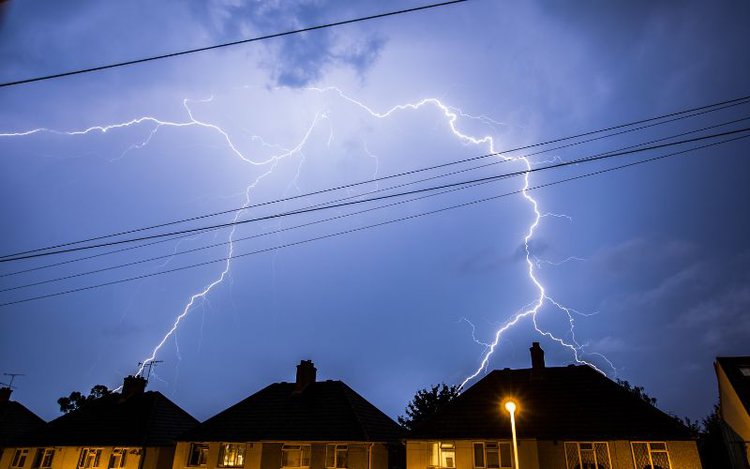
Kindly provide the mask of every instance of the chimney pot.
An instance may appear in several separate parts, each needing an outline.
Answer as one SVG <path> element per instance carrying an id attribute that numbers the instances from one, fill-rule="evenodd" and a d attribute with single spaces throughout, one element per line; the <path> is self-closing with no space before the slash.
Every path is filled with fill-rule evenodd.
<path id="1" fill-rule="evenodd" d="M 316 381 L 316 374 L 317 370 L 311 360 L 301 360 L 300 364 L 297 367 L 295 387 L 294 392 L 296 393 L 300 393 L 309 385 Z"/>
<path id="2" fill-rule="evenodd" d="M 545 367 L 544 351 L 540 346 L 539 342 L 533 342 L 530 351 L 531 358 L 532 370 L 543 370 Z"/>
<path id="3" fill-rule="evenodd" d="M 135 395 L 140 395 L 144 393 L 146 388 L 147 380 L 140 376 L 135 376 L 131 375 L 124 378 L 123 386 L 121 391 L 122 399 L 127 399 Z"/>
<path id="4" fill-rule="evenodd" d="M 0 403 L 4 403 L 9 401 L 12 391 L 13 390 L 9 387 L 4 387 L 0 388 Z"/>

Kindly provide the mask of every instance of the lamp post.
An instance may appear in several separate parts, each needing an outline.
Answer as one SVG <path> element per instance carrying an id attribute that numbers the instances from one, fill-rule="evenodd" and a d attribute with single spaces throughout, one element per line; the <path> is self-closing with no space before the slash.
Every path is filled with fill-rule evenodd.
<path id="1" fill-rule="evenodd" d="M 513 445 L 513 450 L 515 465 L 515 469 L 519 469 L 518 449 L 517 444 L 517 439 L 515 421 L 515 413 L 517 409 L 517 406 L 515 402 L 510 400 L 505 403 L 504 407 L 508 412 L 510 416 L 510 420 L 511 424 Z"/>

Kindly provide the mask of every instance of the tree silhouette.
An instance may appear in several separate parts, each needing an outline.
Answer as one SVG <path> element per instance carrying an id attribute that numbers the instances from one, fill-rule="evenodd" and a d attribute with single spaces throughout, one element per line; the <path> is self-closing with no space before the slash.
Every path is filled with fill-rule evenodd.
<path id="1" fill-rule="evenodd" d="M 657 399 L 648 395 L 645 391 L 644 387 L 640 386 L 636 386 L 632 385 L 626 380 L 617 379 L 616 382 L 626 390 L 632 394 L 639 399 L 653 406 L 656 406 Z"/>
<path id="2" fill-rule="evenodd" d="M 405 416 L 398 416 L 398 423 L 407 429 L 411 430 L 430 417 L 434 415 L 449 402 L 459 395 L 459 385 L 448 386 L 444 382 L 438 385 L 434 385 L 429 389 L 421 389 L 417 391 L 414 397 L 408 404 L 405 410 Z"/>
<path id="3" fill-rule="evenodd" d="M 68 397 L 60 397 L 57 401 L 60 407 L 60 411 L 63 413 L 68 413 L 79 409 L 88 403 L 111 394 L 111 392 L 105 385 L 96 385 L 92 387 L 88 396 L 84 396 L 81 392 L 75 391 L 71 392 Z"/>

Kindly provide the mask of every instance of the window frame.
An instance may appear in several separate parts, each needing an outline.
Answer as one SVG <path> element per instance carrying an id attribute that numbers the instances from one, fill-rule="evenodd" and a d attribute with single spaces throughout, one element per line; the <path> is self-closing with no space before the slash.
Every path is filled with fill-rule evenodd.
<path id="1" fill-rule="evenodd" d="M 568 463 L 568 451 L 567 449 L 568 445 L 575 445 L 578 458 L 578 466 L 583 469 L 583 458 L 581 445 L 591 445 L 591 448 L 584 449 L 584 451 L 591 451 L 594 457 L 594 464 L 597 466 L 602 464 L 598 459 L 595 445 L 605 445 L 607 457 L 607 461 L 604 462 L 607 469 L 613 469 L 610 447 L 608 441 L 595 441 L 568 441 L 564 442 L 564 450 L 565 454 L 566 468 L 571 469 L 575 469 L 575 464 L 572 468 Z"/>
<path id="2" fill-rule="evenodd" d="M 35 458 L 32 467 L 36 469 L 48 469 L 52 467 L 52 463 L 54 456 L 55 452 L 55 448 L 51 447 L 46 447 L 44 448 L 38 448 L 36 452 Z"/>
<path id="3" fill-rule="evenodd" d="M 226 468 L 243 468 L 245 464 L 246 444 L 247 443 L 225 442 L 220 443 L 219 454 L 217 463 L 217 467 Z M 227 453 L 227 448 L 233 446 L 237 447 L 238 451 L 235 452 L 235 460 L 233 464 L 227 464 L 225 461 L 225 456 Z M 238 458 L 241 462 L 240 463 L 236 462 Z"/>
<path id="4" fill-rule="evenodd" d="M 104 450 L 100 447 L 83 447 L 80 451 L 79 458 L 76 468 L 82 469 L 99 468 L 101 463 L 101 457 Z M 90 460 L 92 460 L 92 465 L 88 466 L 85 463 Z M 94 454 L 93 459 L 89 458 L 89 454 Z"/>
<path id="5" fill-rule="evenodd" d="M 428 466 L 429 468 L 452 469 L 456 469 L 456 445 L 454 441 L 449 441 L 443 440 L 441 441 L 434 441 L 430 443 L 430 460 Z M 443 465 L 442 462 L 446 459 L 443 454 L 448 454 L 452 453 L 452 465 Z"/>
<path id="6" fill-rule="evenodd" d="M 472 443 L 472 447 L 473 467 L 476 469 L 512 469 L 514 465 L 512 449 L 512 442 L 501 440 L 495 441 L 476 441 Z M 493 467 L 488 465 L 488 450 L 487 452 L 488 445 L 495 445 L 497 455 L 498 467 Z M 510 452 L 509 455 L 509 465 L 502 465 L 501 446 L 506 446 Z M 482 465 L 477 465 L 477 447 L 481 445 L 482 456 L 483 458 Z"/>
<path id="7" fill-rule="evenodd" d="M 349 460 L 348 455 L 348 444 L 326 444 L 325 467 L 328 469 L 347 469 Z M 344 456 L 343 459 L 343 464 L 340 464 L 341 460 L 340 455 L 343 451 Z M 329 460 L 332 459 L 333 461 L 333 465 L 329 465 Z M 329 453 L 333 457 L 329 458 Z"/>
<path id="8" fill-rule="evenodd" d="M 21 468 L 25 466 L 27 460 L 30 453 L 30 448 L 16 448 L 12 459 L 9 467 L 14 468 Z"/>
<path id="9" fill-rule="evenodd" d="M 119 469 L 124 468 L 127 463 L 127 457 L 128 449 L 123 447 L 115 447 L 110 454 L 107 467 L 109 469 Z M 112 465 L 113 461 L 116 457 L 119 462 L 119 465 Z"/>
<path id="10" fill-rule="evenodd" d="M 309 468 L 311 464 L 311 444 L 305 444 L 302 443 L 298 444 L 283 444 L 281 449 L 282 453 L 281 464 L 281 468 Z M 284 465 L 285 455 L 299 450 L 300 455 L 299 457 L 300 465 L 294 466 Z M 307 458 L 306 463 L 305 465 L 305 457 Z M 286 457 L 287 462 L 290 460 Z"/>
<path id="11" fill-rule="evenodd" d="M 631 441 L 631 454 L 633 461 L 633 465 L 637 468 L 637 463 L 634 445 L 639 445 L 646 444 L 646 453 L 648 456 L 649 464 L 652 469 L 654 468 L 653 453 L 662 453 L 666 454 L 668 466 L 669 467 L 661 469 L 672 469 L 673 467 L 668 445 L 666 441 Z M 652 449 L 652 444 L 663 445 L 665 449 Z"/>
<path id="12" fill-rule="evenodd" d="M 186 465 L 188 467 L 206 467 L 207 463 L 209 448 L 209 443 L 191 442 L 188 449 Z M 198 454 L 198 459 L 194 463 L 193 458 L 193 454 Z"/>

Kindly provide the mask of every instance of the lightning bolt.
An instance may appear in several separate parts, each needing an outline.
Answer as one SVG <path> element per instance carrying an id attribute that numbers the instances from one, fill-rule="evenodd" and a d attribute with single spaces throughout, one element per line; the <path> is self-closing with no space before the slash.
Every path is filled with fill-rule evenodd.
<path id="1" fill-rule="evenodd" d="M 491 342 L 483 343 L 476 338 L 474 325 L 465 319 L 471 325 L 473 340 L 485 347 L 478 367 L 461 382 L 460 389 L 488 368 L 491 359 L 497 350 L 505 333 L 523 320 L 528 319 L 537 333 L 552 340 L 571 353 L 575 362 L 589 365 L 601 373 L 605 373 L 595 365 L 583 358 L 585 345 L 579 343 L 575 335 L 575 316 L 583 314 L 562 304 L 549 295 L 536 273 L 541 263 L 556 263 L 541 260 L 532 254 L 530 244 L 543 217 L 553 217 L 571 219 L 566 215 L 540 211 L 539 202 L 529 194 L 530 180 L 528 172 L 524 174 L 521 194 L 533 213 L 533 217 L 522 240 L 525 252 L 526 274 L 537 292 L 534 300 L 515 312 L 495 331 Z M 62 135 L 77 136 L 98 132 L 103 133 L 143 124 L 154 125 L 147 137 L 139 143 L 130 146 L 120 157 L 124 157 L 127 152 L 139 149 L 149 144 L 157 133 L 164 128 L 182 128 L 197 127 L 217 133 L 223 140 L 231 153 L 250 165 L 268 168 L 249 183 L 244 193 L 244 202 L 240 210 L 235 212 L 232 222 L 237 222 L 251 204 L 253 190 L 267 177 L 273 173 L 280 161 L 296 155 L 300 156 L 296 174 L 287 190 L 294 186 L 298 191 L 297 181 L 305 161 L 303 149 L 313 131 L 321 121 L 328 118 L 324 112 L 318 112 L 298 144 L 289 150 L 269 144 L 259 136 L 251 136 L 252 140 L 277 151 L 269 157 L 262 159 L 253 159 L 244 154 L 233 141 L 228 132 L 217 125 L 197 119 L 189 104 L 194 102 L 209 103 L 213 97 L 201 100 L 183 99 L 183 106 L 188 118 L 183 121 L 165 121 L 152 116 L 144 116 L 117 124 L 99 125 L 76 131 L 61 131 L 43 128 L 14 133 L 0 133 L 0 137 L 22 137 L 44 132 Z M 461 131 L 458 126 L 459 119 L 474 119 L 494 128 L 506 125 L 488 117 L 471 115 L 444 103 L 437 98 L 426 98 L 413 103 L 399 104 L 383 112 L 378 112 L 362 102 L 347 95 L 337 87 L 308 88 L 307 91 L 325 94 L 333 93 L 376 119 L 385 119 L 398 112 L 415 111 L 425 107 L 436 108 L 445 119 L 452 135 L 464 144 L 483 146 L 492 154 L 499 153 L 492 135 L 473 136 Z M 169 339 L 175 336 L 179 327 L 196 305 L 205 303 L 209 294 L 217 288 L 230 275 L 236 230 L 235 225 L 228 234 L 228 256 L 221 272 L 202 289 L 191 295 L 170 327 L 140 366 L 136 374 L 140 375 L 148 364 L 153 361 Z M 538 322 L 539 314 L 545 306 L 549 306 L 564 314 L 569 324 L 568 337 L 560 337 L 541 327 Z M 499 155 L 502 160 L 520 162 L 527 171 L 540 162 L 533 162 L 526 156 L 514 157 Z M 375 162 L 373 178 L 377 177 L 379 170 L 379 160 L 364 146 L 365 154 Z M 612 363 L 601 354 L 585 352 L 601 359 L 614 369 Z M 334 138 L 332 127 L 327 141 L 329 146 Z M 561 262 L 581 259 L 572 256 Z"/>
<path id="2" fill-rule="evenodd" d="M 544 286 L 536 275 L 535 260 L 530 248 L 530 243 L 543 217 L 548 216 L 562 217 L 558 214 L 540 212 L 538 201 L 529 194 L 530 180 L 530 173 L 526 172 L 523 179 L 522 196 L 532 209 L 533 219 L 523 239 L 527 275 L 537 292 L 536 299 L 527 306 L 513 314 L 495 333 L 493 341 L 488 344 L 478 367 L 461 382 L 459 389 L 464 388 L 466 384 L 475 378 L 487 368 L 492 357 L 497 349 L 504 334 L 523 319 L 530 318 L 533 326 L 537 333 L 550 339 L 571 352 L 575 361 L 580 364 L 587 364 L 601 373 L 605 374 L 599 367 L 583 358 L 583 347 L 575 338 L 575 321 L 574 314 L 578 312 L 565 306 L 548 295 Z M 478 119 L 489 124 L 502 125 L 498 122 L 482 116 L 474 116 L 463 112 L 459 109 L 445 104 L 436 98 L 425 98 L 415 103 L 399 104 L 383 112 L 377 112 L 365 104 L 347 95 L 337 87 L 309 88 L 320 93 L 332 92 L 376 118 L 384 119 L 399 111 L 416 110 L 426 106 L 432 106 L 438 109 L 445 117 L 451 132 L 461 142 L 474 145 L 485 145 L 489 153 L 494 154 L 498 153 L 494 138 L 490 135 L 475 137 L 462 132 L 457 125 L 459 117 Z M 569 339 L 558 337 L 550 331 L 542 329 L 537 320 L 540 312 L 545 305 L 550 305 L 564 314 L 569 322 Z M 527 156 L 513 157 L 500 155 L 505 161 L 520 161 L 529 172 L 533 164 Z M 612 363 L 604 357 L 601 357 L 613 368 Z"/>
<path id="3" fill-rule="evenodd" d="M 136 374 L 140 375 L 147 364 L 155 360 L 158 353 L 166 343 L 176 332 L 180 324 L 188 315 L 195 305 L 200 301 L 204 301 L 210 292 L 223 282 L 230 272 L 234 250 L 234 241 L 237 225 L 233 225 L 228 237 L 228 255 L 223 269 L 217 278 L 212 281 L 202 290 L 192 295 L 180 313 L 176 318 L 172 326 L 165 334 L 160 341 L 154 348 L 150 356 L 143 360 Z M 317 113 L 300 142 L 293 148 L 270 158 L 266 159 L 264 164 L 271 163 L 271 167 L 255 178 L 245 190 L 245 199 L 241 209 L 236 212 L 233 218 L 234 224 L 238 221 L 252 202 L 251 194 L 261 181 L 272 173 L 280 161 L 300 153 L 319 121 L 326 118 L 325 113 Z M 203 124 L 208 127 L 215 129 L 225 137 L 231 149 L 243 160 L 253 164 L 257 164 L 238 151 L 225 131 L 212 124 Z M 295 184 L 305 158 L 302 158 L 293 182 Z M 194 120 L 191 112 L 190 117 Z"/>
<path id="4" fill-rule="evenodd" d="M 281 149 L 282 151 L 264 159 L 256 160 L 249 157 L 241 151 L 226 131 L 217 125 L 199 120 L 194 115 L 189 103 L 208 103 L 214 100 L 212 96 L 206 99 L 196 100 L 184 99 L 182 104 L 189 119 L 184 121 L 166 121 L 153 116 L 144 116 L 118 123 L 106 125 L 96 125 L 81 130 L 63 131 L 46 128 L 38 128 L 20 132 L 0 133 L 0 138 L 17 137 L 26 137 L 41 133 L 70 136 L 82 136 L 94 133 L 106 133 L 143 124 L 153 124 L 152 128 L 145 139 L 139 143 L 132 145 L 122 153 L 118 159 L 124 157 L 127 152 L 142 148 L 149 144 L 161 128 L 175 128 L 198 127 L 218 133 L 223 139 L 232 154 L 249 164 L 255 166 L 269 166 L 269 168 L 256 177 L 247 187 L 244 192 L 244 202 L 240 210 L 236 211 L 232 220 L 235 224 L 251 204 L 253 191 L 263 179 L 272 174 L 280 161 L 301 153 L 302 149 L 321 120 L 326 119 L 325 113 L 319 112 L 314 118 L 300 141 L 292 149 Z M 150 355 L 140 362 L 136 375 L 141 375 L 148 364 L 154 361 L 157 355 L 171 337 L 175 336 L 180 325 L 194 308 L 198 304 L 206 301 L 207 296 L 229 276 L 234 250 L 234 239 L 238 225 L 234 225 L 228 234 L 228 256 L 221 273 L 201 290 L 191 295 L 189 299 L 175 319 L 171 326 L 153 349 Z M 252 135 L 251 140 L 259 142 L 264 147 L 280 149 L 279 146 L 268 144 L 261 136 Z M 302 157 L 292 184 L 296 184 L 304 159 Z"/>

